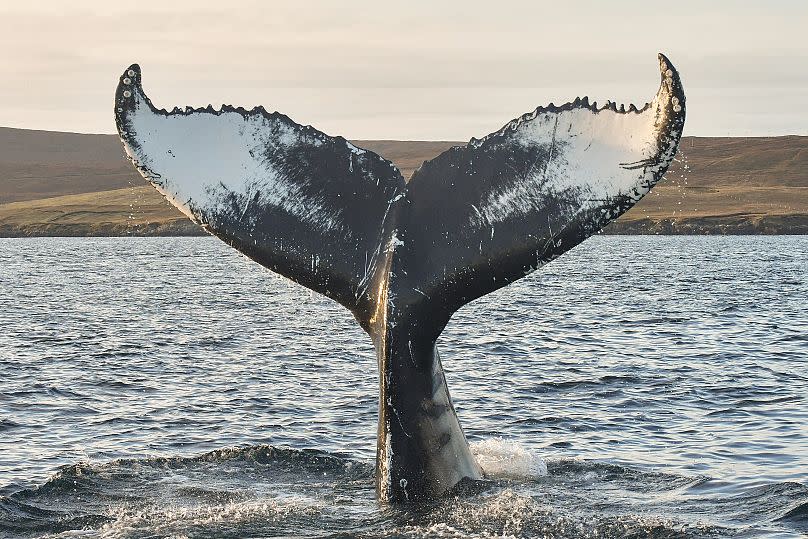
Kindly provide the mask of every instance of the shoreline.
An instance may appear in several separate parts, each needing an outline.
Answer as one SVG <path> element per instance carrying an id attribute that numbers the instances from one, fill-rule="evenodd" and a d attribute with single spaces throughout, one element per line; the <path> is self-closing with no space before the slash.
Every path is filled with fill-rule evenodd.
<path id="1" fill-rule="evenodd" d="M 748 216 L 738 215 L 709 218 L 704 218 L 619 220 L 606 227 L 600 234 L 605 235 L 633 235 L 648 236 L 653 235 L 690 236 L 699 236 L 808 235 L 808 215 L 763 216 L 753 221 Z M 17 226 L 6 224 L 0 225 L 0 238 L 69 237 L 201 237 L 210 235 L 190 220 L 184 221 L 178 220 L 165 223 L 152 223 L 131 225 L 123 224 L 41 224 Z"/>

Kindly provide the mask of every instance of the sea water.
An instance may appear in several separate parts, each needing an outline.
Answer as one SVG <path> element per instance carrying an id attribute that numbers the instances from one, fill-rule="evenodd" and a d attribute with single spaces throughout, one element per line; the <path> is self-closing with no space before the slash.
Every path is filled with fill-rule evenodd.
<path id="1" fill-rule="evenodd" d="M 384 506 L 376 502 L 373 485 L 378 388 L 375 358 L 370 341 L 344 308 L 264 269 L 212 238 L 45 238 L 0 240 L 0 537 L 476 537 L 480 536 L 611 537 L 796 536 L 808 532 L 808 237 L 603 237 L 596 237 L 524 279 L 458 311 L 438 341 L 459 419 L 489 480 L 455 496 L 415 507 Z"/>

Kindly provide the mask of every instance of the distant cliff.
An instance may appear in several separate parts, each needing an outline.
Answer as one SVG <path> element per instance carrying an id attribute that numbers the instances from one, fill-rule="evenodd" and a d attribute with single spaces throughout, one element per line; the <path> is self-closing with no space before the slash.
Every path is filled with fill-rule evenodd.
<path id="1" fill-rule="evenodd" d="M 124 155 L 116 135 L 93 135 L 0 128 L 0 236 L 67 236 L 198 235 L 204 233 L 170 205 L 137 174 Z M 684 137 L 677 160 L 661 183 L 636 206 L 604 231 L 615 234 L 808 234 L 808 137 L 785 136 L 752 138 L 718 138 Z M 393 161 L 407 178 L 425 160 L 429 159 L 458 142 L 390 141 L 353 141 L 359 146 L 372 150 Z"/>

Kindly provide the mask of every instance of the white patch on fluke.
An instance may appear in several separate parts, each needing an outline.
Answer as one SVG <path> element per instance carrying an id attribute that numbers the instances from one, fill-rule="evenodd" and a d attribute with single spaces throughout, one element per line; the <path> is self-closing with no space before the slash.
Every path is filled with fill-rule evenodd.
<path id="1" fill-rule="evenodd" d="M 356 155 L 362 155 L 366 153 L 366 150 L 359 148 L 351 143 L 346 141 L 346 144 L 352 153 Z"/>
<path id="2" fill-rule="evenodd" d="M 398 231 L 396 230 L 392 234 L 387 247 L 386 252 L 390 253 L 394 251 L 396 247 L 403 246 L 404 242 L 398 238 Z"/>
<path id="3" fill-rule="evenodd" d="M 231 193 L 243 198 L 245 206 L 251 204 L 256 196 L 259 203 L 276 207 L 324 232 L 349 233 L 343 222 L 338 208 L 322 198 L 308 195 L 305 191 L 306 176 L 290 177 L 266 158 L 267 151 L 277 150 L 281 153 L 297 145 L 316 147 L 323 144 L 316 135 L 310 135 L 284 122 L 283 118 L 274 118 L 259 114 L 243 115 L 232 110 L 218 113 L 198 112 L 185 115 L 166 115 L 152 112 L 139 89 L 135 88 L 134 109 L 128 115 L 128 134 L 122 139 L 128 155 L 155 186 L 177 207 L 195 221 L 200 221 L 200 215 L 227 212 L 235 213 L 234 218 L 242 218 L 248 207 L 236 212 L 223 204 L 225 197 Z M 126 139 L 135 140 L 135 145 L 128 144 Z"/>
<path id="4" fill-rule="evenodd" d="M 480 228 L 522 216 L 538 208 L 546 197 L 567 192 L 582 200 L 583 204 L 578 211 L 596 208 L 608 199 L 626 194 L 636 201 L 649 190 L 655 173 L 669 164 L 673 157 L 673 152 L 660 153 L 660 131 L 663 127 L 664 108 L 671 100 L 672 90 L 669 84 L 662 84 L 652 103 L 641 112 L 615 112 L 607 108 L 595 111 L 585 106 L 557 111 L 541 110 L 531 117 L 516 120 L 495 134 L 473 143 L 480 145 L 500 133 L 505 133 L 502 144 L 545 149 L 548 159 L 537 161 L 525 176 L 488 193 L 469 215 L 469 223 Z M 678 98 L 674 98 L 673 111 L 679 112 Z"/>

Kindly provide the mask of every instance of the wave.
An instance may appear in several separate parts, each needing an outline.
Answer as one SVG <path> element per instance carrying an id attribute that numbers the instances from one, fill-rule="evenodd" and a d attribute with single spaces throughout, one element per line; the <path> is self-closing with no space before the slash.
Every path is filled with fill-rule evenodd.
<path id="1" fill-rule="evenodd" d="M 23 424 L 19 423 L 7 418 L 0 417 L 0 433 L 15 428 L 23 426 Z"/>
<path id="2" fill-rule="evenodd" d="M 808 532 L 808 501 L 798 504 L 776 520 L 783 521 L 789 521 L 803 525 L 802 530 Z"/>
<path id="3" fill-rule="evenodd" d="M 373 463 L 336 453 L 262 445 L 222 448 L 199 455 L 122 459 L 101 463 L 81 462 L 62 468 L 43 484 L 0 497 L 0 536 L 28 538 L 62 533 L 109 537 L 183 536 L 194 537 L 294 536 L 331 537 L 339 531 L 343 537 L 465 537 L 494 536 L 600 537 L 607 536 L 688 537 L 732 534 L 753 524 L 792 530 L 804 528 L 808 511 L 808 488 L 796 483 L 781 483 L 753 488 L 740 495 L 718 495 L 707 487 L 710 478 L 677 475 L 620 464 L 569 458 L 547 458 L 540 452 L 513 441 L 496 438 L 473 442 L 471 449 L 490 479 L 448 497 L 416 507 L 380 506 L 375 499 Z"/>
<path id="4" fill-rule="evenodd" d="M 123 458 L 100 464 L 81 462 L 63 467 L 45 483 L 37 488 L 18 492 L 18 495 L 35 492 L 51 491 L 66 487 L 75 491 L 76 485 L 87 482 L 95 478 L 121 478 L 122 474 L 135 475 L 145 475 L 154 470 L 171 470 L 216 469 L 215 465 L 242 463 L 247 467 L 262 465 L 279 467 L 296 473 L 307 474 L 331 473 L 369 475 L 372 468 L 368 463 L 353 460 L 345 455 L 312 449 L 295 449 L 262 445 L 256 446 L 240 446 L 217 449 L 197 456 L 161 456 L 146 458 Z"/>
<path id="5" fill-rule="evenodd" d="M 541 382 L 535 385 L 533 392 L 538 393 L 542 393 L 582 388 L 586 389 L 617 384 L 620 385 L 641 385 L 647 383 L 642 377 L 630 375 L 606 375 L 595 379 L 568 380 L 557 382 L 551 381 Z"/>
<path id="6" fill-rule="evenodd" d="M 370 463 L 354 460 L 340 454 L 306 449 L 292 449 L 260 445 L 219 449 L 195 456 L 165 456 L 146 458 L 119 459 L 103 463 L 80 462 L 63 467 L 43 484 L 0 497 L 0 537 L 13 533 L 21 537 L 32 537 L 71 530 L 96 529 L 112 536 L 127 536 L 123 531 L 149 528 L 152 523 L 159 523 L 173 535 L 198 527 L 205 528 L 218 522 L 238 527 L 242 523 L 252 521 L 276 521 L 284 515 L 294 519 L 308 519 L 316 507 L 326 504 L 316 496 L 319 491 L 336 492 L 373 491 L 373 468 Z"/>

